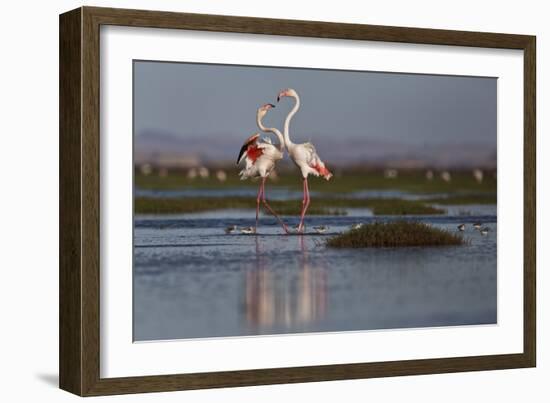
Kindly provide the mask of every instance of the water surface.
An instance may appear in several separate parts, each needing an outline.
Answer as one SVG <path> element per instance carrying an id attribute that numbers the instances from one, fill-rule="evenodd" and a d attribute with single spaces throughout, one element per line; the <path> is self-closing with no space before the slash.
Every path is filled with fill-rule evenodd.
<path id="1" fill-rule="evenodd" d="M 481 207 L 480 214 L 463 217 L 459 215 L 408 217 L 454 231 L 459 223 L 467 223 L 465 236 L 471 242 L 464 246 L 419 248 L 393 248 L 350 250 L 329 249 L 324 246 L 325 237 L 344 231 L 353 223 L 393 219 L 388 217 L 373 217 L 366 208 L 351 210 L 348 216 L 308 218 L 308 234 L 285 236 L 271 217 L 262 218 L 259 235 L 224 234 L 226 225 L 250 226 L 254 223 L 252 211 L 212 212 L 181 216 L 136 216 L 135 223 L 134 281 L 134 340 L 139 341 L 291 333 L 381 329 L 438 326 L 492 324 L 497 321 L 496 209 Z M 470 224 L 481 220 L 491 231 L 484 237 Z M 317 225 L 328 225 L 326 234 L 316 234 L 312 227 Z M 285 218 L 292 225 L 298 221 L 294 218 Z"/>

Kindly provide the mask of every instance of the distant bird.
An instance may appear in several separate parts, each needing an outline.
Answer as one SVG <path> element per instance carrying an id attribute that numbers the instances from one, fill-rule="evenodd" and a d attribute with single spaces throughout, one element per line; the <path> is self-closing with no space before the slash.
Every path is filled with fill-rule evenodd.
<path id="1" fill-rule="evenodd" d="M 481 228 L 482 224 L 481 222 L 475 222 L 473 225 L 474 228 L 478 230 Z"/>
<path id="2" fill-rule="evenodd" d="M 208 169 L 209 168 L 203 167 L 199 167 L 198 171 L 198 175 L 202 178 L 205 179 L 209 177 L 210 173 Z"/>
<path id="3" fill-rule="evenodd" d="M 482 228 L 480 231 L 481 235 L 485 236 L 488 235 L 489 229 L 488 227 L 484 227 L 486 228 Z"/>
<path id="4" fill-rule="evenodd" d="M 461 225 L 457 225 L 459 226 L 457 227 L 459 231 L 465 231 L 465 224 L 459 224 Z"/>
<path id="5" fill-rule="evenodd" d="M 234 233 L 237 229 L 237 227 L 236 225 L 233 225 L 226 227 L 224 231 L 225 231 L 226 234 L 230 234 Z"/>
<path id="6" fill-rule="evenodd" d="M 319 157 L 313 144 L 309 142 L 298 144 L 293 143 L 290 139 L 289 134 L 289 127 L 291 119 L 297 112 L 300 106 L 300 100 L 297 92 L 293 89 L 285 89 L 278 94 L 277 103 L 284 97 L 291 97 L 295 99 L 295 105 L 286 117 L 284 125 L 284 143 L 288 151 L 290 157 L 300 170 L 303 180 L 303 195 L 302 208 L 300 216 L 300 223 L 298 228 L 298 232 L 303 232 L 304 228 L 304 218 L 310 203 L 310 199 L 308 183 L 308 175 L 321 176 L 328 180 L 334 175 L 326 168 L 324 163 Z"/>
<path id="7" fill-rule="evenodd" d="M 265 182 L 277 162 L 283 158 L 284 144 L 284 140 L 280 131 L 274 128 L 265 128 L 261 121 L 269 109 L 273 108 L 274 104 L 265 104 L 258 109 L 257 114 L 257 123 L 261 130 L 273 133 L 279 138 L 279 144 L 276 146 L 272 144 L 270 139 L 259 139 L 260 133 L 255 133 L 246 140 L 241 149 L 237 161 L 237 165 L 243 160 L 247 161 L 245 167 L 239 174 L 242 180 L 250 178 L 261 177 L 261 182 L 256 201 L 256 229 L 258 225 L 260 200 L 270 213 L 276 217 L 286 234 L 288 231 L 287 227 L 280 218 L 270 206 L 266 200 L 265 193 Z"/>
<path id="8" fill-rule="evenodd" d="M 480 169 L 474 169 L 472 173 L 474 178 L 475 179 L 477 183 L 481 184 L 483 181 L 484 175 L 482 170 Z"/>
<path id="9" fill-rule="evenodd" d="M 251 227 L 247 227 L 241 228 L 240 232 L 243 234 L 251 234 L 256 233 L 256 229 L 257 228 L 249 226 Z"/>
<path id="10" fill-rule="evenodd" d="M 365 224 L 361 223 L 355 223 L 351 225 L 351 230 L 356 230 L 361 228 Z"/>
<path id="11" fill-rule="evenodd" d="M 446 171 L 443 171 L 441 174 L 441 179 L 446 182 L 450 182 L 452 178 L 450 172 Z"/>
<path id="12" fill-rule="evenodd" d="M 191 168 L 187 173 L 187 178 L 192 180 L 196 178 L 198 174 L 196 168 Z"/>
<path id="13" fill-rule="evenodd" d="M 317 226 L 313 227 L 316 232 L 321 234 L 326 232 L 327 231 L 329 227 L 324 225 L 320 225 L 322 226 Z"/>
<path id="14" fill-rule="evenodd" d="M 394 179 L 398 177 L 398 171 L 395 169 L 388 169 L 384 170 L 384 177 L 388 179 Z"/>
<path id="15" fill-rule="evenodd" d="M 216 177 L 218 181 L 223 182 L 225 182 L 227 178 L 227 175 L 225 171 L 223 170 L 218 170 L 216 173 Z"/>
<path id="16" fill-rule="evenodd" d="M 147 163 L 140 165 L 140 170 L 143 175 L 147 175 L 146 176 L 151 174 L 153 170 L 151 165 Z"/>

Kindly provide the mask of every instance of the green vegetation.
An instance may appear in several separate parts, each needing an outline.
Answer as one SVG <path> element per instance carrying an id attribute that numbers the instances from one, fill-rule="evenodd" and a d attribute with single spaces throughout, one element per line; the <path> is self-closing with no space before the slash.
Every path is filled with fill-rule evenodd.
<path id="1" fill-rule="evenodd" d="M 135 198 L 134 209 L 136 214 L 163 214 L 186 213 L 190 213 L 222 209 L 234 209 L 249 208 L 253 205 L 249 199 L 236 197 L 220 198 L 194 197 L 196 198 Z"/>
<path id="2" fill-rule="evenodd" d="M 457 205 L 480 204 L 497 204 L 497 197 L 496 193 L 488 193 L 486 194 L 457 195 L 455 195 L 445 198 L 435 198 L 424 200 L 424 202 L 432 204 L 447 205 Z"/>
<path id="3" fill-rule="evenodd" d="M 372 209 L 374 215 L 434 215 L 445 214 L 444 210 L 428 205 L 423 202 L 398 199 L 369 199 L 371 200 L 366 200 L 368 208 Z"/>
<path id="4" fill-rule="evenodd" d="M 224 209 L 256 209 L 256 199 L 239 197 L 214 197 L 210 198 L 204 197 L 193 197 L 191 198 L 136 198 L 134 207 L 137 214 L 180 214 L 201 212 Z M 280 215 L 295 215 L 299 214 L 301 206 L 301 201 L 292 200 L 290 201 L 269 201 L 269 203 Z M 316 215 L 346 215 L 345 211 L 321 206 L 310 206 L 307 214 Z"/>
<path id="5" fill-rule="evenodd" d="M 426 179 L 424 170 L 401 170 L 396 178 L 386 178 L 381 170 L 349 169 L 344 170 L 334 169 L 335 177 L 328 182 L 322 179 L 312 178 L 309 182 L 311 191 L 320 192 L 312 200 L 308 213 L 312 215 L 345 215 L 348 208 L 370 208 L 375 215 L 410 215 L 443 214 L 444 210 L 433 205 L 496 204 L 496 179 L 487 174 L 482 184 L 475 181 L 470 171 L 451 172 L 452 180 L 448 182 L 441 179 L 436 173 L 432 180 Z M 135 212 L 141 214 L 181 214 L 223 209 L 255 209 L 255 199 L 239 197 L 188 197 L 184 198 L 136 198 L 135 203 Z M 258 188 L 258 180 L 240 181 L 237 175 L 238 169 L 226 166 L 227 178 L 221 182 L 212 175 L 208 178 L 188 178 L 186 170 L 164 172 L 162 176 L 154 172 L 146 176 L 135 170 L 135 186 L 140 189 L 159 190 L 204 189 L 214 189 L 218 190 L 247 187 Z M 350 193 L 369 189 L 400 191 L 419 194 L 434 194 L 433 198 L 422 200 L 345 198 Z M 282 168 L 277 179 L 268 181 L 268 189 L 283 188 L 302 192 L 302 183 L 295 170 Z M 301 209 L 301 200 L 287 200 L 283 201 L 270 201 L 270 205 L 281 215 L 298 215 Z M 435 195 L 444 193 L 450 197 L 442 197 Z"/>
<path id="6" fill-rule="evenodd" d="M 422 215 L 443 214 L 445 211 L 441 209 L 435 208 L 426 204 L 422 201 L 415 201 L 399 199 L 362 199 L 358 198 L 352 199 L 328 197 L 317 197 L 311 200 L 311 206 L 319 206 L 329 208 L 368 208 L 372 210 L 374 215 Z M 301 205 L 301 201 L 286 201 L 278 202 L 283 204 L 290 203 L 298 203 L 298 206 Z"/>
<path id="7" fill-rule="evenodd" d="M 307 213 L 313 215 L 346 215 L 345 208 L 370 208 L 375 215 L 412 215 L 443 214 L 445 211 L 425 204 L 421 201 L 413 201 L 397 199 L 349 199 L 325 197 L 313 198 Z M 136 198 L 134 207 L 137 214 L 180 214 L 225 209 L 253 209 L 257 206 L 254 198 L 236 197 L 187 197 L 185 198 Z M 268 202 L 276 212 L 283 215 L 298 215 L 301 209 L 301 200 L 274 200 Z"/>
<path id="8" fill-rule="evenodd" d="M 418 222 L 396 221 L 397 222 L 381 223 L 379 222 L 365 225 L 358 229 L 348 231 L 342 234 L 333 237 L 327 240 L 326 244 L 328 247 L 341 248 L 391 247 L 432 246 L 442 246 L 461 245 L 466 242 L 460 235 L 454 234 L 448 231 L 432 227 L 426 224 Z"/>
<path id="9" fill-rule="evenodd" d="M 274 202 L 269 201 L 270 206 L 275 209 L 276 213 L 280 215 L 289 216 L 299 215 L 301 211 L 302 201 Z M 344 216 L 348 213 L 343 209 L 339 209 L 331 208 L 324 206 L 318 206 L 312 203 L 307 211 L 308 215 L 338 216 Z M 270 213 L 264 209 L 264 213 L 269 215 Z"/>
<path id="10" fill-rule="evenodd" d="M 342 171 L 334 170 L 335 176 L 328 182 L 322 179 L 312 178 L 309 182 L 311 190 L 329 193 L 347 193 L 366 189 L 381 190 L 397 190 L 415 193 L 461 193 L 465 192 L 478 193 L 496 193 L 496 180 L 488 175 L 481 184 L 477 183 L 469 171 L 459 172 L 452 172 L 452 178 L 451 182 L 445 182 L 438 175 L 431 180 L 426 180 L 424 170 L 400 171 L 398 177 L 390 179 L 384 177 L 383 172 L 376 170 L 348 170 Z M 227 170 L 227 178 L 223 183 L 213 177 L 188 179 L 185 172 L 169 172 L 166 176 L 162 177 L 156 174 L 146 175 L 135 172 L 135 185 L 140 188 L 162 190 L 190 188 L 217 189 L 241 187 L 258 187 L 258 181 L 241 181 L 237 175 L 238 169 L 232 168 Z M 269 187 L 282 187 L 301 191 L 303 186 L 296 170 L 280 171 L 278 179 L 269 181 Z"/>

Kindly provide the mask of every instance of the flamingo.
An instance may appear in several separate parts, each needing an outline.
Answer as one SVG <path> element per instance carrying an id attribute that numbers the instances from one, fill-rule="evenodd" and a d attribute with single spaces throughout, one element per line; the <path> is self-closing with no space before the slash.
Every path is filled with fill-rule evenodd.
<path id="1" fill-rule="evenodd" d="M 289 134 L 289 127 L 291 119 L 296 113 L 300 106 L 300 99 L 296 91 L 292 88 L 283 90 L 278 94 L 277 103 L 284 97 L 291 97 L 295 99 L 295 105 L 286 117 L 284 124 L 284 143 L 290 157 L 300 170 L 303 178 L 303 194 L 302 209 L 300 215 L 300 222 L 298 226 L 298 232 L 303 232 L 304 228 L 303 224 L 305 215 L 310 203 L 309 189 L 308 184 L 308 175 L 311 174 L 318 177 L 323 176 L 327 181 L 332 177 L 332 173 L 327 169 L 317 153 L 313 144 L 309 142 L 298 144 L 293 143 L 290 139 Z"/>
<path id="2" fill-rule="evenodd" d="M 285 232 L 288 234 L 288 230 L 285 224 L 270 206 L 266 200 L 265 193 L 265 183 L 267 178 L 274 168 L 276 163 L 283 158 L 284 146 L 284 142 L 283 135 L 275 128 L 266 128 L 262 123 L 262 118 L 266 115 L 267 111 L 275 106 L 272 104 L 265 104 L 258 109 L 257 114 L 257 124 L 262 131 L 273 133 L 278 137 L 279 142 L 278 146 L 273 145 L 270 138 L 259 139 L 260 134 L 256 133 L 249 137 L 242 146 L 237 159 L 237 165 L 244 159 L 246 162 L 245 168 L 240 171 L 239 175 L 242 181 L 249 178 L 261 177 L 261 181 L 256 201 L 256 226 L 254 230 L 256 232 L 258 225 L 260 200 L 273 216 L 275 216 Z"/>

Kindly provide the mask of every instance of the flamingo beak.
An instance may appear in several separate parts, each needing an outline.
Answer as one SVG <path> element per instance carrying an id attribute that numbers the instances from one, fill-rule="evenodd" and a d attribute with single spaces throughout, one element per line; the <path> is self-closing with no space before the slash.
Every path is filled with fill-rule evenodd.
<path id="1" fill-rule="evenodd" d="M 275 108 L 275 105 L 270 103 L 268 104 L 271 108 Z"/>
<path id="2" fill-rule="evenodd" d="M 280 95 L 278 95 L 277 98 L 277 104 L 280 100 Z"/>

